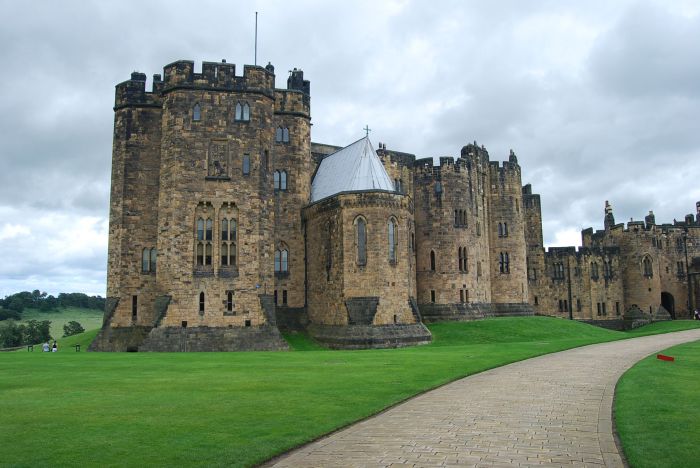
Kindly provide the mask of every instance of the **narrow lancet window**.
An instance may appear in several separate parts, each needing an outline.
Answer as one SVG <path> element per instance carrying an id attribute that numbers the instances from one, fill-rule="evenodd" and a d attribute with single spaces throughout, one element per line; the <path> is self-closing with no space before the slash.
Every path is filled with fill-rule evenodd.
<path id="1" fill-rule="evenodd" d="M 356 223 L 357 249 L 357 261 L 358 265 L 366 265 L 367 261 L 366 243 L 367 241 L 366 225 L 364 219 L 358 218 Z"/>

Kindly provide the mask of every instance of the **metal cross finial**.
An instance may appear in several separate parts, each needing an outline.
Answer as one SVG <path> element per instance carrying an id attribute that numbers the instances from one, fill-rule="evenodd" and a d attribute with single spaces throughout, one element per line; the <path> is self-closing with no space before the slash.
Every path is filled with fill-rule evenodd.
<path id="1" fill-rule="evenodd" d="M 368 126 L 367 124 L 365 128 L 362 129 L 366 131 L 366 137 L 368 137 L 368 135 L 371 130 Z"/>

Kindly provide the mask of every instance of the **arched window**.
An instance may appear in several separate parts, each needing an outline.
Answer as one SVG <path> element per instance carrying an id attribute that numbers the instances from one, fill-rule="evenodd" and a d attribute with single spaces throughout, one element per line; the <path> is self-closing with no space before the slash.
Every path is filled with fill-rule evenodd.
<path id="1" fill-rule="evenodd" d="M 197 265 L 203 265 L 204 259 L 204 246 L 201 242 L 197 244 L 196 261 Z"/>
<path id="2" fill-rule="evenodd" d="M 464 272 L 468 272 L 467 259 L 467 248 L 465 247 L 458 248 L 459 267 L 459 271 Z"/>
<path id="3" fill-rule="evenodd" d="M 200 121 L 201 119 L 201 108 L 199 103 L 196 103 L 193 108 L 193 121 Z"/>
<path id="4" fill-rule="evenodd" d="M 228 219 L 224 218 L 223 218 L 221 222 L 221 241 L 225 241 L 229 240 L 229 226 Z"/>
<path id="5" fill-rule="evenodd" d="M 208 266 L 212 265 L 212 244 L 208 242 L 205 247 L 205 265 Z"/>
<path id="6" fill-rule="evenodd" d="M 275 137 L 275 141 L 278 142 L 282 142 L 283 134 L 283 132 L 282 127 L 277 127 L 276 130 Z"/>
<path id="7" fill-rule="evenodd" d="M 507 223 L 503 223 L 503 232 L 504 237 L 507 237 L 508 235 L 508 227 Z"/>
<path id="8" fill-rule="evenodd" d="M 509 254 L 506 252 L 501 252 L 500 255 L 499 265 L 499 269 L 500 273 L 504 273 L 505 274 L 509 273 Z"/>
<path id="9" fill-rule="evenodd" d="M 499 222 L 498 225 L 498 237 L 502 237 L 503 235 L 502 223 Z"/>
<path id="10" fill-rule="evenodd" d="M 290 141 L 289 134 L 289 129 L 286 127 L 285 126 L 282 130 L 282 142 L 287 143 Z"/>
<path id="11" fill-rule="evenodd" d="M 358 265 L 366 265 L 367 261 L 367 255 L 366 246 L 367 240 L 366 223 L 363 218 L 360 217 L 356 219 L 356 234 L 357 256 L 357 261 Z"/>
<path id="12" fill-rule="evenodd" d="M 397 259 L 396 257 L 397 245 L 397 240 L 398 236 L 397 234 L 396 223 L 394 219 L 390 219 L 388 222 L 388 251 L 389 253 L 388 258 L 391 263 L 395 263 Z"/>
<path id="13" fill-rule="evenodd" d="M 244 154 L 243 158 L 242 167 L 242 171 L 243 175 L 249 175 L 250 173 L 250 155 L 246 154 Z"/>
<path id="14" fill-rule="evenodd" d="M 240 121 L 243 120 L 243 107 L 241 103 L 239 101 L 237 104 L 236 102 L 235 113 L 235 119 L 236 121 Z"/>
<path id="15" fill-rule="evenodd" d="M 232 312 L 233 310 L 233 291 L 228 291 L 227 294 L 226 305 L 226 309 L 228 312 Z"/>
<path id="16" fill-rule="evenodd" d="M 157 249 L 155 248 L 151 248 L 150 251 L 150 271 L 152 272 L 156 272 L 157 253 Z"/>
<path id="17" fill-rule="evenodd" d="M 455 226 L 459 226 L 460 225 L 459 212 L 458 210 L 454 210 L 454 222 Z"/>
<path id="18" fill-rule="evenodd" d="M 642 262 L 643 271 L 643 275 L 648 278 L 654 277 L 653 276 L 653 267 L 651 259 L 649 256 L 645 256 Z"/>
<path id="19" fill-rule="evenodd" d="M 203 315 L 205 310 L 205 296 L 204 292 L 200 292 L 199 297 L 199 311 L 200 315 Z"/>
<path id="20" fill-rule="evenodd" d="M 279 189 L 285 191 L 287 190 L 287 172 L 285 171 L 280 171 L 279 182 Z"/>
<path id="21" fill-rule="evenodd" d="M 612 278 L 612 269 L 611 262 L 609 261 L 604 261 L 604 278 L 608 279 Z"/>
<path id="22" fill-rule="evenodd" d="M 204 240 L 204 220 L 200 217 L 197 221 L 197 240 Z"/>
<path id="23" fill-rule="evenodd" d="M 431 271 L 435 271 L 436 269 L 436 262 L 435 253 L 432 249 L 430 252 L 430 269 Z"/>
<path id="24" fill-rule="evenodd" d="M 212 221 L 209 217 L 206 221 L 206 227 L 205 240 L 210 241 L 213 239 L 212 225 L 213 227 Z"/>
<path id="25" fill-rule="evenodd" d="M 243 104 L 243 109 L 242 120 L 245 121 L 249 121 L 250 119 L 250 108 L 248 103 L 247 102 Z"/>
<path id="26" fill-rule="evenodd" d="M 235 218 L 237 213 L 236 205 L 232 203 L 224 203 L 219 212 L 221 217 L 220 222 L 221 241 L 220 244 L 220 258 L 222 267 L 236 266 L 236 253 L 237 223 Z"/>
<path id="27" fill-rule="evenodd" d="M 285 248 L 280 248 L 275 251 L 274 268 L 276 273 L 288 273 L 288 250 Z"/>
<path id="28" fill-rule="evenodd" d="M 150 251 L 148 248 L 144 248 L 142 252 L 142 272 L 149 272 L 150 270 Z"/>
<path id="29" fill-rule="evenodd" d="M 596 262 L 592 262 L 591 265 L 591 278 L 594 279 L 598 279 L 599 275 L 598 268 L 598 266 Z"/>

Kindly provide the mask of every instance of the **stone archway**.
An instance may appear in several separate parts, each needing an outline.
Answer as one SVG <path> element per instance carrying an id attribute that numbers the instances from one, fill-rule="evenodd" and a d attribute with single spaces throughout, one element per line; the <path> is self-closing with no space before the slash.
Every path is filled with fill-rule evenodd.
<path id="1" fill-rule="evenodd" d="M 661 292 L 661 304 L 669 313 L 674 320 L 676 318 L 675 309 L 675 301 L 673 295 L 667 292 Z"/>

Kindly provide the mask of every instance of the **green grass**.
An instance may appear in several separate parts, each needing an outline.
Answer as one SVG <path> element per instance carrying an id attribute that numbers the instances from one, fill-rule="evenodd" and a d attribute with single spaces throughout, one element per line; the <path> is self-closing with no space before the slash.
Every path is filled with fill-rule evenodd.
<path id="1" fill-rule="evenodd" d="M 308 334 L 304 332 L 289 332 L 287 333 L 283 333 L 283 336 L 292 351 L 317 351 L 327 349 L 308 336 Z"/>
<path id="2" fill-rule="evenodd" d="M 19 323 L 25 322 L 29 320 L 51 320 L 51 334 L 55 339 L 60 340 L 64 333 L 63 326 L 70 321 L 76 321 L 80 323 L 85 330 L 97 329 L 101 327 L 103 318 L 103 311 L 95 309 L 89 309 L 73 307 L 67 307 L 47 312 L 43 312 L 36 309 L 25 309 L 22 313 L 22 319 Z"/>
<path id="3" fill-rule="evenodd" d="M 312 350 L 316 345 L 302 334 L 287 336 L 293 348 L 305 352 L 195 353 L 76 353 L 63 345 L 60 353 L 0 353 L 0 445 L 3 449 L 2 464 L 17 466 L 57 465 L 146 466 L 198 465 L 205 466 L 251 465 L 376 412 L 416 394 L 458 378 L 518 360 L 591 343 L 621 339 L 629 335 L 546 316 L 431 325 L 435 344 L 401 349 L 354 351 Z"/>
<path id="4" fill-rule="evenodd" d="M 655 354 L 641 361 L 626 372 L 619 382 L 616 390 L 615 411 L 617 427 L 625 454 L 631 466 L 636 468 L 653 467 L 683 467 L 698 466 L 700 457 L 700 364 L 700 340 L 670 348 L 662 353 L 675 357 L 675 363 L 658 360 Z"/>

